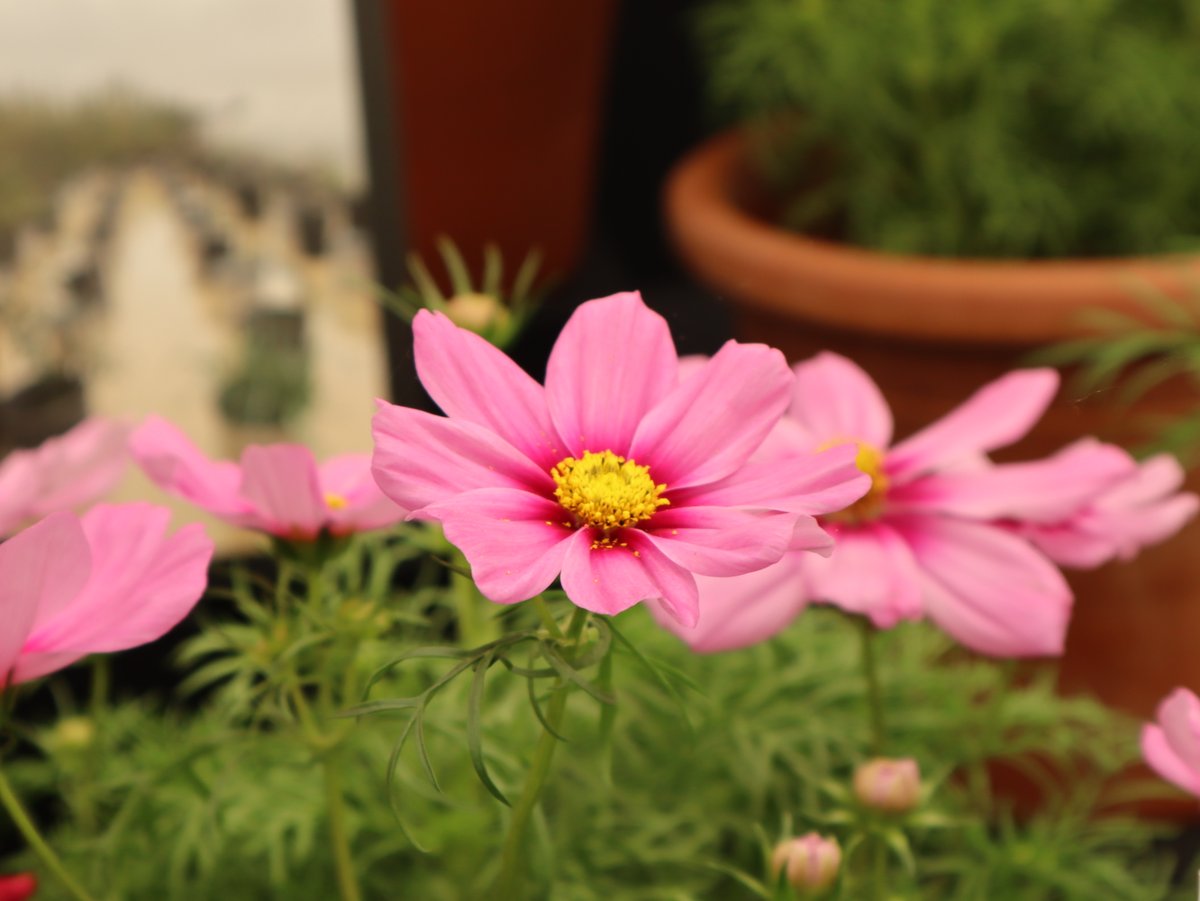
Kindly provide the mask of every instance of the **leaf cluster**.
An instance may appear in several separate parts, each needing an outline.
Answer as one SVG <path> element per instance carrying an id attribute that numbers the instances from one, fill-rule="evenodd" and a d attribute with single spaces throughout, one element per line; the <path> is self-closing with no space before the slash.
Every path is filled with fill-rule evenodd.
<path id="1" fill-rule="evenodd" d="M 801 231 L 833 233 L 857 244 L 892 252 L 959 257 L 1016 258 L 1114 256 L 1193 250 L 1200 239 L 1200 169 L 1193 164 L 1200 141 L 1200 54 L 1200 5 L 1193 0 L 902 0 L 715 0 L 702 10 L 697 34 L 709 67 L 711 100 L 724 115 L 757 124 L 757 164 L 778 198 L 781 224 Z"/>
<path id="2" fill-rule="evenodd" d="M 367 897 L 410 897 L 441 901 L 482 896 L 492 876 L 509 809 L 500 802 L 521 787 L 547 689 L 570 683 L 556 766 L 532 824 L 529 855 L 541 896 L 568 901 L 750 898 L 766 878 L 764 853 L 775 840 L 812 829 L 839 836 L 848 857 L 840 898 L 864 898 L 856 835 L 886 839 L 895 897 L 918 899 L 1159 899 L 1167 897 L 1168 859 L 1153 849 L 1161 829 L 1127 819 L 1094 817 L 1113 798 L 1105 780 L 1136 757 L 1134 725 L 1089 701 L 1056 697 L 1052 671 L 1012 671 L 956 651 L 943 635 L 917 623 L 878 636 L 890 755 L 917 757 L 926 783 L 926 802 L 907 818 L 880 822 L 858 807 L 848 788 L 853 767 L 868 756 L 870 741 L 855 629 L 839 614 L 814 607 L 778 639 L 741 652 L 696 656 L 639 610 L 602 623 L 570 644 L 524 607 L 502 608 L 503 637 L 473 649 L 432 649 L 449 624 L 443 582 L 420 572 L 407 592 L 392 589 L 392 574 L 411 551 L 385 540 L 342 557 L 331 579 L 338 600 L 305 628 L 312 637 L 333 632 L 356 652 L 335 662 L 375 678 L 371 698 L 340 722 L 352 724 L 341 750 L 349 832 Z M 201 706 L 120 703 L 93 718 L 97 734 L 86 747 L 63 740 L 55 727 L 27 733 L 39 753 L 16 759 L 7 770 L 25 798 L 60 805 L 53 843 L 74 870 L 105 897 L 127 899 L 326 899 L 334 882 L 319 771 L 296 735 L 289 703 L 262 688 L 275 684 L 267 660 L 328 650 L 300 635 L 272 637 L 270 620 L 238 605 L 267 604 L 294 583 L 286 577 L 273 587 L 248 579 L 233 586 L 237 602 L 212 622 L 185 654 Z M 977 765 L 998 756 L 1015 762 L 1042 785 L 1042 809 L 1031 819 L 1017 817 L 1012 799 Z M 47 880 L 43 894 L 53 901 L 59 888 Z M 284 642 L 267 654 L 262 641 Z"/>

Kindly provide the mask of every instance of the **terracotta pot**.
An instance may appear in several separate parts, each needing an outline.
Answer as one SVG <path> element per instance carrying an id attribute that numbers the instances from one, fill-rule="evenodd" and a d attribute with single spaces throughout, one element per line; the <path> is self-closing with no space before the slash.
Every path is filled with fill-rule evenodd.
<path id="1" fill-rule="evenodd" d="M 488 243 L 498 244 L 511 275 L 532 246 L 542 248 L 544 275 L 566 275 L 584 250 L 590 218 L 597 147 L 616 1 L 611 0 L 565 3 L 560 0 L 465 0 L 455 3 L 404 0 L 384 6 L 394 119 L 400 123 L 402 165 L 400 190 L 410 246 L 427 261 L 436 263 L 436 238 L 450 237 L 474 265 Z"/>
<path id="2" fill-rule="evenodd" d="M 665 215 L 676 249 L 697 277 L 733 304 L 738 337 L 775 344 L 795 361 L 827 348 L 854 358 L 880 383 L 893 408 L 899 437 L 944 414 L 977 387 L 1022 363 L 1037 346 L 1087 334 L 1081 315 L 1099 306 L 1137 315 L 1143 311 L 1128 287 L 1135 282 L 1180 297 L 1198 268 L 1195 258 L 1023 262 L 965 261 L 887 255 L 785 232 L 760 217 L 763 196 L 744 165 L 745 143 L 739 133 L 725 133 L 701 146 L 677 165 L 665 189 Z M 1134 563 L 1069 574 L 1077 599 L 1059 682 L 1065 690 L 1085 690 L 1137 716 L 1149 717 L 1158 701 L 1178 684 L 1200 689 L 1200 656 L 1194 648 L 1200 625 L 1200 524 L 1194 521 L 1175 538 L 1145 551 Z M 1009 460 L 1044 454 L 1086 433 L 1127 445 L 1146 437 L 1142 413 L 1171 416 L 1195 409 L 1195 388 L 1181 382 L 1163 386 L 1133 409 L 1115 404 L 1112 391 L 1079 397 L 1066 388 L 1029 438 L 1000 456 Z M 1189 473 L 1189 488 L 1200 489 L 1200 472 Z"/>

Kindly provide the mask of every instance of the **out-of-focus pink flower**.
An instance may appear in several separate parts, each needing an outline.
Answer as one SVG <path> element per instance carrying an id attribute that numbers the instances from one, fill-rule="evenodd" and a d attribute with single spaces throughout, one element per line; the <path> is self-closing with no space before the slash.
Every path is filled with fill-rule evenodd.
<path id="1" fill-rule="evenodd" d="M 160 417 L 149 417 L 130 438 L 131 452 L 146 474 L 160 487 L 231 523 L 290 540 L 306 541 L 316 539 L 322 531 L 338 536 L 386 527 L 403 520 L 407 513 L 382 494 L 371 473 L 371 457 L 367 454 L 336 455 L 318 466 L 310 449 L 296 444 L 257 445 L 246 448 L 239 463 L 211 460 L 192 444 L 181 431 Z"/>
<path id="2" fill-rule="evenodd" d="M 11 533 L 21 526 L 54 512 L 80 507 L 96 501 L 116 484 L 128 464 L 127 444 L 129 427 L 119 421 L 96 417 L 86 420 L 62 435 L 50 439 L 35 449 L 14 451 L 0 461 L 0 536 Z"/>
<path id="3" fill-rule="evenodd" d="M 1147 763 L 1163 778 L 1194 796 L 1200 797 L 1200 699 L 1188 689 L 1178 687 L 1160 703 L 1157 712 L 1157 721 L 1143 726 L 1141 737 L 1142 752 Z"/>
<path id="4" fill-rule="evenodd" d="M 841 848 L 836 839 L 811 832 L 803 836 L 785 840 L 776 846 L 771 857 L 771 871 L 773 879 L 778 879 L 781 872 L 791 888 L 804 895 L 819 894 L 834 884 L 838 877 L 842 859 Z"/>
<path id="5" fill-rule="evenodd" d="M 143 502 L 118 505 L 97 505 L 80 517 L 68 512 L 55 513 L 0 544 L 0 608 L 5 612 L 0 631 L 0 685 L 20 683 L 56 671 L 88 654 L 119 651 L 153 641 L 177 624 L 193 607 L 204 591 L 213 544 L 199 525 L 187 526 L 169 537 L 166 532 L 170 514 L 168 509 Z"/>
<path id="6" fill-rule="evenodd" d="M 422 311 L 414 318 L 415 356 L 419 377 L 446 417 L 381 403 L 374 422 L 376 479 L 386 493 L 417 516 L 441 522 L 450 541 L 465 553 L 482 594 L 499 603 L 514 603 L 535 596 L 561 575 L 563 590 L 578 607 L 613 615 L 640 601 L 655 598 L 671 618 L 691 625 L 698 613 L 695 574 L 725 576 L 755 571 L 777 561 L 788 548 L 828 550 L 831 540 L 817 525 L 813 515 L 838 509 L 862 494 L 867 482 L 854 466 L 852 448 L 820 454 L 798 453 L 785 460 L 749 462 L 787 407 L 792 377 L 780 352 L 762 345 L 726 344 L 711 360 L 683 376 L 667 323 L 645 306 L 637 293 L 627 293 L 582 304 L 565 327 L 550 356 L 544 388 L 492 345 L 441 315 Z"/>
<path id="7" fill-rule="evenodd" d="M 22 873 L 18 874 L 0 876 L 0 901 L 25 901 L 35 895 L 38 887 L 37 879 L 35 873 Z"/>
<path id="8" fill-rule="evenodd" d="M 1047 555 L 1060 562 L 1093 565 L 1112 556 L 1127 557 L 1144 544 L 1167 536 L 1196 511 L 1196 498 L 1175 493 L 1180 473 L 1166 457 L 1138 466 L 1124 450 L 1092 440 L 1079 441 L 1044 462 L 994 465 L 986 454 L 1022 438 L 1049 405 L 1059 382 L 1051 369 L 1016 371 L 990 383 L 941 420 L 892 446 L 892 416 L 877 386 L 852 361 L 827 352 L 795 367 L 796 383 L 790 412 L 768 444 L 801 451 L 848 444 L 857 449 L 858 466 L 872 477 L 872 487 L 862 499 L 820 522 L 836 537 L 837 550 L 830 558 L 796 557 L 795 593 L 808 600 L 829 602 L 868 617 L 881 628 L 926 615 L 965 646 L 996 657 L 1054 655 L 1062 651 L 1072 600 L 1070 589 Z M 755 610 L 755 621 L 787 624 L 786 616 L 767 617 L 749 603 L 760 597 L 758 587 L 730 579 L 705 581 L 699 637 L 675 630 L 698 650 L 737 647 L 742 642 L 722 639 L 721 631 L 761 636 L 764 629 L 746 629 L 738 623 L 742 609 Z"/>
<path id="9" fill-rule="evenodd" d="M 1123 458 L 1124 474 L 1102 490 L 1081 498 L 1077 507 L 1064 516 L 1053 510 L 1041 515 L 1038 509 L 1017 512 L 1016 529 L 1056 563 L 1075 568 L 1092 568 L 1115 559 L 1129 560 L 1143 548 L 1171 536 L 1196 514 L 1200 501 L 1195 494 L 1180 491 L 1184 478 L 1183 469 L 1175 458 L 1166 454 L 1157 455 L 1139 463 L 1125 453 Z M 1088 454 L 1095 455 L 1099 450 L 1094 440 L 1082 439 L 1042 463 L 1024 464 L 1031 469 L 1044 466 L 1049 482 L 1065 484 L 1078 477 L 1077 461 Z M 1111 453 L 1124 453 L 1105 445 Z"/>
<path id="10" fill-rule="evenodd" d="M 890 759 L 886 758 L 875 758 L 857 767 L 853 777 L 855 796 L 863 806 L 890 813 L 904 813 L 916 807 L 920 800 L 921 784 L 918 762 L 911 758 Z"/>

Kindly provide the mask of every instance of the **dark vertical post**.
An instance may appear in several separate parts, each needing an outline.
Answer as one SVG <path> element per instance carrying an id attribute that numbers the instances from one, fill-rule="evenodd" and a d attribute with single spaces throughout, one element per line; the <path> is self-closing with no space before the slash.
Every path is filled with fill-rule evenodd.
<path id="1" fill-rule="evenodd" d="M 387 43 L 388 23 L 388 3 L 384 0 L 353 0 L 354 19 L 359 65 L 360 87 L 369 177 L 365 202 L 378 281 L 386 288 L 395 289 L 406 280 L 405 261 L 409 246 L 405 215 L 405 196 L 402 176 L 403 126 L 397 119 L 398 98 L 392 96 L 391 62 Z M 411 330 L 405 322 L 390 314 L 385 317 L 385 334 L 389 364 L 389 384 L 392 400 L 407 405 L 421 405 L 423 396 L 416 379 L 413 362 Z"/>

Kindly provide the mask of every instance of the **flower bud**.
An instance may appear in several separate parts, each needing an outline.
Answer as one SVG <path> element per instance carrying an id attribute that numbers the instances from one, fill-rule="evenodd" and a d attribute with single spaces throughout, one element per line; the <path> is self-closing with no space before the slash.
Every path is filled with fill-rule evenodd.
<path id="1" fill-rule="evenodd" d="M 503 324 L 507 319 L 509 314 L 507 308 L 494 296 L 481 293 L 469 293 L 452 296 L 446 303 L 446 314 L 456 325 L 477 333 L 484 333 L 494 326 Z"/>
<path id="2" fill-rule="evenodd" d="M 96 737 L 96 726 L 90 718 L 83 716 L 69 716 L 61 719 L 54 727 L 48 737 L 47 744 L 56 751 L 81 751 L 90 748 Z M 0 894 L 0 901 L 4 898 Z"/>
<path id="3" fill-rule="evenodd" d="M 777 880 L 782 871 L 788 883 L 801 894 L 816 894 L 831 886 L 837 879 L 842 854 L 840 846 L 836 839 L 823 837 L 813 831 L 803 836 L 783 841 L 776 846 L 772 854 L 771 863 L 772 878 Z"/>
<path id="4" fill-rule="evenodd" d="M 853 780 L 855 795 L 863 806 L 890 813 L 903 813 L 913 809 L 919 802 L 921 785 L 918 764 L 913 758 L 894 759 L 876 758 L 858 767 L 854 774 Z"/>
<path id="5" fill-rule="evenodd" d="M 23 901 L 32 897 L 37 891 L 37 880 L 34 873 L 21 873 L 10 875 L 0 875 L 0 901 Z"/>

